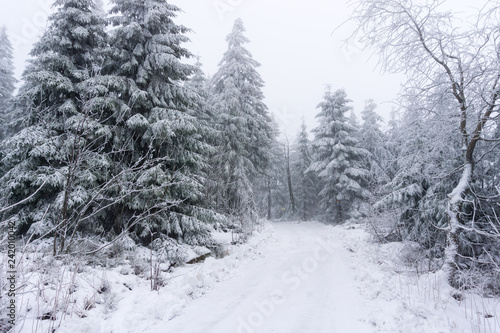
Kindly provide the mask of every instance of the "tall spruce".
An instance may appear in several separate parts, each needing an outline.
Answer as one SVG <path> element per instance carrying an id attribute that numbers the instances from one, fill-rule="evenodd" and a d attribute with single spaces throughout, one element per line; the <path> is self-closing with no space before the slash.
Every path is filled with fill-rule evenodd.
<path id="1" fill-rule="evenodd" d="M 202 69 L 202 64 L 198 55 L 195 65 L 195 70 L 186 85 L 190 89 L 199 96 L 195 105 L 188 112 L 197 118 L 200 134 L 204 142 L 208 144 L 202 153 L 204 157 L 207 161 L 200 175 L 203 179 L 204 188 L 203 203 L 206 208 L 216 209 L 216 196 L 212 194 L 216 193 L 217 184 L 216 180 L 217 170 L 211 161 L 218 151 L 215 149 L 220 133 L 217 128 L 217 124 L 214 106 L 210 103 L 211 95 L 211 82 L 206 76 Z"/>
<path id="2" fill-rule="evenodd" d="M 110 39 L 113 48 L 107 72 L 115 76 L 118 81 L 126 83 L 118 93 L 129 107 L 122 110 L 120 126 L 115 133 L 115 144 L 127 147 L 117 159 L 117 168 L 129 168 L 142 165 L 132 176 L 129 187 L 120 191 L 136 191 L 135 195 L 127 196 L 116 219 L 118 225 L 145 211 L 152 212 L 135 226 L 136 234 L 145 241 L 150 241 L 153 234 L 192 244 L 208 245 L 212 243 L 208 224 L 218 218 L 214 212 L 201 207 L 203 195 L 203 180 L 200 174 L 206 164 L 203 152 L 210 149 L 202 137 L 199 120 L 193 110 L 199 103 L 200 96 L 185 84 L 195 71 L 195 67 L 182 62 L 193 55 L 182 45 L 188 40 L 189 29 L 173 21 L 180 9 L 164 0 L 139 1 L 133 0 L 113 0 L 110 20 L 115 28 Z"/>
<path id="3" fill-rule="evenodd" d="M 361 214 L 359 209 L 362 201 L 367 199 L 370 194 L 366 188 L 366 178 L 369 172 L 362 166 L 362 161 L 369 153 L 364 149 L 359 147 L 359 141 L 354 136 L 355 128 L 349 124 L 345 114 L 352 108 L 347 104 L 350 102 L 344 90 L 338 90 L 332 93 L 328 87 L 323 100 L 318 106 L 321 112 L 316 116 L 321 124 L 313 130 L 315 137 L 313 142 L 314 156 L 314 161 L 308 170 L 316 172 L 323 184 L 322 188 L 319 194 L 326 220 L 340 223 L 351 217 L 357 217 Z"/>
<path id="4" fill-rule="evenodd" d="M 92 0 L 57 0 L 54 4 L 56 12 L 49 17 L 49 27 L 31 51 L 32 59 L 23 75 L 24 82 L 15 101 L 12 128 L 18 131 L 2 145 L 8 155 L 2 161 L 2 166 L 7 171 L 1 180 L 3 193 L 11 203 L 22 202 L 10 214 L 17 224 L 20 233 L 30 232 L 39 236 L 54 235 L 54 254 L 65 249 L 65 241 L 77 225 L 82 212 L 76 210 L 95 196 L 100 183 L 105 181 L 109 160 L 107 156 L 102 154 L 101 146 L 107 139 L 110 131 L 98 121 L 105 108 L 98 97 L 97 87 L 91 83 L 99 71 L 104 60 L 101 52 L 105 46 L 104 20 L 94 13 Z"/>
<path id="5" fill-rule="evenodd" d="M 257 176 L 265 170 L 268 164 L 270 156 L 269 152 L 274 137 L 271 122 L 261 89 L 264 83 L 256 68 L 260 65 L 252 58 L 251 53 L 243 46 L 250 41 L 243 35 L 245 29 L 241 19 L 236 19 L 232 32 L 227 36 L 228 48 L 219 64 L 219 69 L 213 78 L 214 94 L 214 105 L 218 114 L 219 127 L 221 134 L 217 164 L 217 168 L 220 172 L 218 183 L 218 196 L 223 199 L 219 202 L 219 209 L 241 221 L 249 219 L 255 211 L 254 202 L 254 191 L 253 184 Z"/>
<path id="6" fill-rule="evenodd" d="M 366 149 L 370 154 L 365 162 L 370 173 L 368 178 L 369 188 L 372 193 L 376 191 L 382 185 L 390 181 L 389 173 L 388 169 L 392 158 L 387 146 L 387 140 L 385 135 L 381 129 L 382 117 L 375 112 L 377 106 L 373 100 L 367 100 L 363 111 L 362 112 L 362 118 L 363 122 L 359 132 L 360 143 L 362 147 Z"/>

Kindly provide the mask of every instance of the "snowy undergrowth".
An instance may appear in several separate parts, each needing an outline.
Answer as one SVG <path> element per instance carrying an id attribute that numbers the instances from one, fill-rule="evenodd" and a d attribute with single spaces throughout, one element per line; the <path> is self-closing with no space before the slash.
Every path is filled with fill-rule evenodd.
<path id="1" fill-rule="evenodd" d="M 417 244 L 396 242 L 385 244 L 373 242 L 372 237 L 362 225 L 349 225 L 333 227 L 329 237 L 332 242 L 340 242 L 351 254 L 351 266 L 355 272 L 355 280 L 361 294 L 370 308 L 370 317 L 364 319 L 374 327 L 374 332 L 393 332 L 414 333 L 431 332 L 456 333 L 460 332 L 483 333 L 491 333 L 500 332 L 500 298 L 483 298 L 472 291 L 458 291 L 450 287 L 446 280 L 446 274 L 443 270 L 433 271 L 418 270 L 411 256 L 416 256 L 419 250 Z"/>
<path id="2" fill-rule="evenodd" d="M 220 259 L 209 257 L 202 262 L 168 269 L 167 265 L 161 263 L 159 273 L 162 285 L 158 291 L 151 291 L 151 269 L 154 265 L 148 264 L 149 250 L 142 248 L 135 249 L 133 255 L 119 264 L 107 265 L 84 265 L 75 259 L 57 260 L 41 251 L 24 254 L 18 270 L 18 323 L 15 332 L 22 333 L 34 332 L 83 333 L 140 332 L 162 321 L 167 321 L 180 314 L 184 306 L 192 300 L 202 296 L 216 283 L 225 280 L 238 273 L 238 267 L 246 261 L 261 257 L 259 250 L 262 244 L 272 239 L 274 230 L 270 224 L 266 224 L 254 233 L 246 244 L 231 245 L 231 233 L 217 233 L 213 236 L 225 246 L 225 257 Z"/>

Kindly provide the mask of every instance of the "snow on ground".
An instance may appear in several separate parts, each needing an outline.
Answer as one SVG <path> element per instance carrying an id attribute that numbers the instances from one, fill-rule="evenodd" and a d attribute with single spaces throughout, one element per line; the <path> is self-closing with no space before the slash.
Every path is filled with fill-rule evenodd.
<path id="1" fill-rule="evenodd" d="M 351 252 L 351 267 L 355 272 L 355 283 L 371 309 L 366 319 L 375 326 L 374 332 L 402 332 L 406 333 L 443 332 L 464 333 L 468 332 L 481 333 L 500 333 L 500 298 L 484 298 L 472 293 L 458 292 L 448 285 L 444 271 L 421 273 L 412 266 L 416 263 L 407 262 L 417 248 L 413 244 L 391 243 L 381 245 L 370 242 L 371 236 L 360 226 L 333 227 L 330 235 Z"/>
<path id="2" fill-rule="evenodd" d="M 270 224 L 252 236 L 246 245 L 227 246 L 227 256 L 221 259 L 208 258 L 202 263 L 183 266 L 161 274 L 166 285 L 155 291 L 151 291 L 151 281 L 134 274 L 134 265 L 122 265 L 111 268 L 99 267 L 74 267 L 61 263 L 45 268 L 58 273 L 40 275 L 35 272 L 23 272 L 26 285 L 20 299 L 22 306 L 19 311 L 25 318 L 15 332 L 51 332 L 54 327 L 57 333 L 165 332 L 186 333 L 333 333 L 354 332 L 453 333 L 466 332 L 483 333 L 500 332 L 499 313 L 499 299 L 485 299 L 469 294 L 461 294 L 462 300 L 458 301 L 452 296 L 455 292 L 448 286 L 442 273 L 417 274 L 402 261 L 401 254 L 411 252 L 411 244 L 394 243 L 382 245 L 371 242 L 371 237 L 358 225 L 338 226 L 334 227 L 314 222 L 289 222 Z M 229 242 L 227 234 L 219 234 L 220 240 Z M 57 313 L 56 318 L 50 318 L 50 313 Z"/>

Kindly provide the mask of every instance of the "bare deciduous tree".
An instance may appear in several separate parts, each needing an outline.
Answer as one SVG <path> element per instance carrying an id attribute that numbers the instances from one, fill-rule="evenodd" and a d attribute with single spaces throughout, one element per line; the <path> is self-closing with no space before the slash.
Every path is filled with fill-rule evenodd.
<path id="1" fill-rule="evenodd" d="M 351 2 L 354 14 L 352 18 L 359 26 L 351 38 L 360 38 L 380 56 L 380 65 L 383 70 L 390 73 L 404 73 L 408 78 L 405 89 L 421 100 L 430 99 L 440 100 L 449 99 L 453 101 L 455 110 L 457 140 L 461 140 L 462 152 L 462 174 L 459 182 L 449 196 L 447 213 L 450 222 L 447 228 L 448 242 L 446 253 L 446 261 L 449 271 L 449 279 L 453 284 L 459 258 L 458 244 L 461 233 L 465 230 L 475 231 L 474 226 L 467 225 L 466 217 L 462 214 L 465 197 L 471 183 L 477 158 L 478 143 L 483 140 L 489 126 L 498 121 L 498 100 L 500 96 L 500 56 L 498 20 L 500 5 L 498 1 L 489 1 L 474 17 L 461 18 L 457 15 L 443 9 L 446 4 L 444 0 L 430 0 L 420 3 L 409 0 L 362 0 Z M 440 113 L 440 109 L 434 108 L 428 112 Z"/>

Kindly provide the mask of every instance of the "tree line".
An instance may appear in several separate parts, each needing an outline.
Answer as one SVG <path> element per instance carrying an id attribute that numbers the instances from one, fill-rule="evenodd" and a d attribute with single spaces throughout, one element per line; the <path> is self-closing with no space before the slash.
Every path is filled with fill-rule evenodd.
<path id="1" fill-rule="evenodd" d="M 275 138 L 261 89 L 264 84 L 256 69 L 259 65 L 246 49 L 243 23 L 238 19 L 228 39 L 228 49 L 214 78 L 207 80 L 200 67 L 186 63 L 193 55 L 184 47 L 189 29 L 174 22 L 179 8 L 161 0 L 143 2 L 116 0 L 109 14 L 91 0 L 56 0 L 55 13 L 49 17 L 49 26 L 30 53 L 31 57 L 22 77 L 23 83 L 15 96 L 11 49 L 4 30 L 2 36 L 5 69 L 2 73 L 2 130 L 0 176 L 3 205 L 9 208 L 3 211 L 3 222 L 14 221 L 20 235 L 33 239 L 49 237 L 53 240 L 53 255 L 74 253 L 76 246 L 91 235 L 110 240 L 128 234 L 138 243 L 147 244 L 159 238 L 169 242 L 212 247 L 216 245 L 210 231 L 220 226 L 236 228 L 253 221 L 254 204 L 253 183 L 268 163 L 268 149 Z"/>

